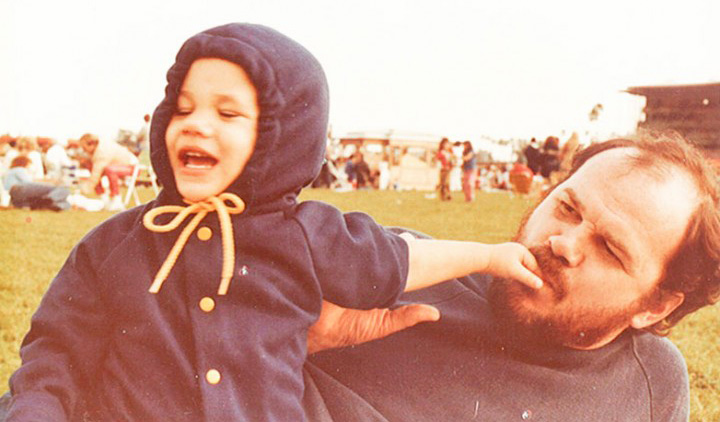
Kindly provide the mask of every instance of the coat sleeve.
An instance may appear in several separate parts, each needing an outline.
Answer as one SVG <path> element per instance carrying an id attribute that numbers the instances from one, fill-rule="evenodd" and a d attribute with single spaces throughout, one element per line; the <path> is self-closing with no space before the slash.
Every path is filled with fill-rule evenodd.
<path id="1" fill-rule="evenodd" d="M 408 245 L 402 238 L 379 225 L 367 214 L 357 212 L 343 213 L 328 204 L 308 200 L 297 207 L 295 217 L 304 231 L 313 262 L 315 273 L 322 290 L 323 298 L 341 306 L 364 309 L 391 306 L 404 290 L 408 272 Z"/>
<path id="2" fill-rule="evenodd" d="M 93 390 L 92 380 L 105 346 L 105 333 L 110 329 L 106 324 L 97 276 L 91 255 L 92 247 L 82 241 L 74 249 L 44 296 L 38 309 L 32 318 L 30 330 L 23 341 L 20 352 L 22 365 L 10 378 L 12 398 L 6 421 L 61 421 L 82 419 L 74 413 L 83 403 L 86 393 Z"/>

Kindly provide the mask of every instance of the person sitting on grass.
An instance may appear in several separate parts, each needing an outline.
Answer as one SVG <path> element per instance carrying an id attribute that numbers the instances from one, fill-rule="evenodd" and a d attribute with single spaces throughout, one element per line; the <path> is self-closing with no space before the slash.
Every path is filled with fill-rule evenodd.
<path id="1" fill-rule="evenodd" d="M 47 183 L 34 182 L 28 169 L 32 165 L 31 159 L 24 155 L 19 155 L 12 160 L 10 168 L 3 177 L 4 188 L 10 194 L 10 202 L 13 206 L 18 208 L 43 209 L 58 211 L 70 209 L 71 205 L 68 201 L 68 197 L 70 193 L 69 188 L 62 186 L 58 186 Z"/>
<path id="2" fill-rule="evenodd" d="M 593 145 L 576 155 L 569 176 L 554 187 L 522 221 L 515 240 L 531 249 L 541 270 L 544 287 L 536 291 L 498 276 L 477 274 L 404 295 L 401 308 L 367 311 L 347 310 L 325 302 L 323 315 L 310 332 L 311 351 L 351 345 L 357 346 L 310 355 L 307 369 L 305 406 L 309 418 L 317 422 L 394 421 L 687 421 L 689 417 L 688 371 L 682 356 L 675 346 L 663 336 L 684 317 L 720 298 L 720 237 L 719 196 L 715 174 L 700 153 L 679 137 L 659 136 L 634 140 L 619 139 Z M 384 339 L 358 345 L 426 320 L 436 320 L 438 311 L 444 316 L 436 323 L 421 324 Z"/>
<path id="3" fill-rule="evenodd" d="M 400 293 L 478 271 L 486 271 L 537 288 L 542 284 L 532 254 L 519 243 L 488 245 L 471 242 L 408 240 L 389 232 L 363 213 L 343 213 L 329 205 L 315 201 L 297 202 L 297 194 L 316 177 L 324 159 L 328 116 L 328 94 L 325 76 L 318 62 L 304 47 L 268 27 L 246 24 L 228 24 L 194 35 L 182 46 L 167 76 L 166 96 L 154 113 L 151 129 L 151 158 L 164 190 L 148 204 L 121 213 L 98 226 L 77 245 L 44 296 L 21 347 L 22 366 L 12 375 L 8 421 L 42 420 L 231 421 L 302 421 L 307 330 L 321 311 L 323 297 L 343 306 L 364 308 L 392 305 Z M 168 233 L 183 226 L 179 236 Z"/>

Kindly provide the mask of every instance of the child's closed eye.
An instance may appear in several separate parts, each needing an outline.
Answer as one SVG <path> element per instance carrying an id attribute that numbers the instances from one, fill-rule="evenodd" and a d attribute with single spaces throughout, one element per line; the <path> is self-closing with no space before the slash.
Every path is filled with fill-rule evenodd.
<path id="1" fill-rule="evenodd" d="M 232 118 L 236 117 L 243 116 L 243 114 L 234 110 L 222 109 L 217 112 L 223 117 L 228 118 Z"/>

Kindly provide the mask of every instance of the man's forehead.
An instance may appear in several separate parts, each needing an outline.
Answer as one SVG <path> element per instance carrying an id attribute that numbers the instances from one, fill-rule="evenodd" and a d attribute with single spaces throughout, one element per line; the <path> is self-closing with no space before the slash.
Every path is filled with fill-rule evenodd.
<path id="1" fill-rule="evenodd" d="M 632 167 L 632 159 L 639 156 L 640 152 L 637 148 L 631 147 L 620 147 L 603 151 L 589 158 L 570 178 L 571 179 L 584 172 L 591 171 L 613 172 L 614 171 L 628 171 Z"/>
<path id="2" fill-rule="evenodd" d="M 698 203 L 699 191 L 689 172 L 675 164 L 669 163 L 660 159 L 654 160 L 638 160 L 642 153 L 635 147 L 621 147 L 604 151 L 590 158 L 566 181 L 573 185 L 577 179 L 593 184 L 595 189 L 603 189 L 614 188 L 619 182 L 626 189 L 632 189 L 641 192 L 647 190 L 649 183 L 655 189 L 655 193 L 663 196 L 669 203 L 681 198 L 686 199 L 694 206 Z"/>
<path id="3" fill-rule="evenodd" d="M 588 218 L 603 226 L 602 230 L 616 232 L 616 240 L 625 242 L 630 254 L 650 254 L 664 261 L 674 253 L 682 240 L 691 216 L 697 207 L 698 199 L 697 189 L 688 173 L 674 166 L 648 163 L 638 166 L 633 164 L 633 157 L 640 155 L 636 148 L 618 148 L 600 153 L 590 159 L 559 188 L 569 189 L 576 194 L 576 199 L 589 209 Z M 657 171 L 660 166 L 664 167 L 662 171 Z"/>

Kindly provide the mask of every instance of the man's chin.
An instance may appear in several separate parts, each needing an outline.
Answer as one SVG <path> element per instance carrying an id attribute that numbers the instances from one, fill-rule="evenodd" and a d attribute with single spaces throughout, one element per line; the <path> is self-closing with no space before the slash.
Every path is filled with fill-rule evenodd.
<path id="1" fill-rule="evenodd" d="M 566 310 L 560 311 L 557 305 L 561 301 L 554 297 L 554 291 L 534 291 L 516 282 L 500 279 L 495 281 L 489 286 L 488 297 L 490 307 L 499 329 L 499 333 L 512 342 L 530 346 L 544 347 L 555 347 L 560 346 L 581 349 L 588 349 L 604 342 L 620 329 L 628 316 L 628 311 L 606 312 L 594 312 L 591 317 L 587 312 L 580 309 L 573 311 Z M 601 323 L 587 323 L 594 320 Z"/>
<path id="2" fill-rule="evenodd" d="M 547 333 L 540 327 L 542 318 L 539 317 L 538 309 L 540 298 L 540 292 L 535 291 L 519 283 L 503 279 L 496 279 L 490 286 L 488 292 L 489 305 L 501 332 L 524 343 L 539 341 L 541 338 L 547 340 Z"/>
<path id="3" fill-rule="evenodd" d="M 495 280 L 491 287 L 491 295 L 496 296 L 497 305 L 502 306 L 504 310 L 497 309 L 497 311 L 510 313 L 512 317 L 511 319 L 520 322 L 536 319 L 549 314 L 555 309 L 559 301 L 555 296 L 553 290 L 549 287 L 547 283 L 541 289 L 537 290 L 515 281 L 505 279 Z"/>

